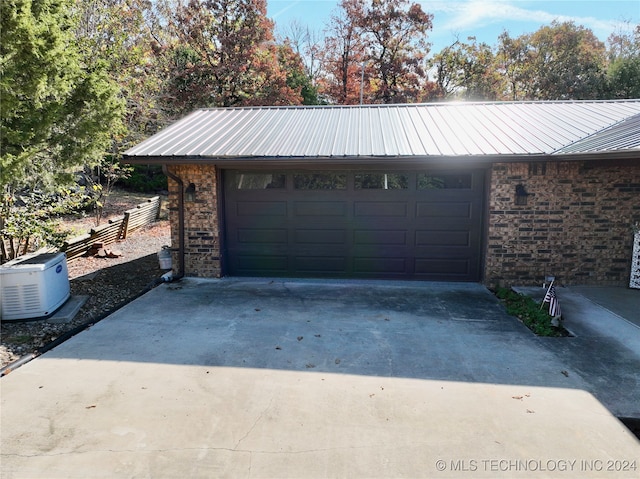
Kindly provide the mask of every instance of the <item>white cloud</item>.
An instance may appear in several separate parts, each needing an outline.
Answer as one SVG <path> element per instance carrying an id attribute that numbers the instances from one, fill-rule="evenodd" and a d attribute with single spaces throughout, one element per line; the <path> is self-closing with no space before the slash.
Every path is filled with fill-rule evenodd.
<path id="1" fill-rule="evenodd" d="M 508 0 L 451 0 L 447 1 L 421 1 L 424 9 L 435 15 L 434 31 L 436 27 L 440 32 L 459 33 L 485 27 L 510 30 L 510 26 L 517 24 L 524 24 L 541 26 L 550 24 L 554 19 L 561 22 L 570 21 L 591 29 L 598 37 L 605 38 L 620 25 L 622 21 L 602 19 L 591 16 L 569 15 L 561 15 L 549 12 L 541 8 L 547 2 L 539 2 Z M 563 2 L 568 5 L 573 4 L 572 9 L 578 11 L 586 4 L 582 2 Z"/>

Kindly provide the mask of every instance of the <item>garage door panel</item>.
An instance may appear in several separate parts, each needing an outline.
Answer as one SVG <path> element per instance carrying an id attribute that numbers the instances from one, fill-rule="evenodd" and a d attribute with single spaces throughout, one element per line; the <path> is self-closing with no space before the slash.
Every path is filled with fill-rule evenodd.
<path id="1" fill-rule="evenodd" d="M 417 207 L 416 214 L 417 218 L 471 218 L 472 210 L 472 202 L 466 202 L 446 203 L 442 202 L 417 202 Z"/>
<path id="2" fill-rule="evenodd" d="M 401 217 L 406 218 L 408 213 L 407 202 L 386 202 L 376 201 L 364 202 L 356 201 L 354 204 L 354 216 L 358 217 L 362 216 L 379 217 Z"/>
<path id="3" fill-rule="evenodd" d="M 354 273 L 373 273 L 383 275 L 393 273 L 406 275 L 407 271 L 407 262 L 406 258 L 391 258 L 369 257 L 354 257 L 353 264 Z"/>
<path id="4" fill-rule="evenodd" d="M 286 201 L 238 201 L 236 204 L 236 212 L 237 216 L 247 216 L 251 217 L 262 216 L 287 216 L 287 205 Z"/>
<path id="5" fill-rule="evenodd" d="M 294 201 L 294 214 L 297 216 L 337 216 L 344 217 L 347 213 L 347 203 L 340 201 Z"/>
<path id="6" fill-rule="evenodd" d="M 440 230 L 422 230 L 416 231 L 415 240 L 415 245 L 418 247 L 443 246 L 458 246 L 469 247 L 471 243 L 470 235 L 468 230 L 462 231 Z"/>
<path id="7" fill-rule="evenodd" d="M 304 256 L 295 256 L 295 269 L 296 273 L 315 273 L 319 274 L 334 273 L 344 273 L 347 269 L 347 258 L 344 256 Z"/>
<path id="8" fill-rule="evenodd" d="M 463 276 L 468 276 L 470 272 L 470 261 L 466 258 L 415 258 L 415 274 L 434 275 Z"/>
<path id="9" fill-rule="evenodd" d="M 288 241 L 287 235 L 288 233 L 286 229 L 246 229 L 242 228 L 237 230 L 237 241 L 241 244 L 281 244 L 286 245 Z"/>
<path id="10" fill-rule="evenodd" d="M 354 233 L 354 246 L 363 245 L 402 246 L 407 245 L 407 237 L 408 235 L 406 230 L 356 230 Z"/>
<path id="11" fill-rule="evenodd" d="M 294 241 L 298 244 L 328 244 L 335 245 L 346 244 L 347 234 L 346 230 L 342 229 L 296 229 Z"/>
<path id="12" fill-rule="evenodd" d="M 285 274 L 289 268 L 287 255 L 246 255 L 242 254 L 236 256 L 236 265 L 237 271 L 246 274 L 255 274 L 277 272 Z"/>

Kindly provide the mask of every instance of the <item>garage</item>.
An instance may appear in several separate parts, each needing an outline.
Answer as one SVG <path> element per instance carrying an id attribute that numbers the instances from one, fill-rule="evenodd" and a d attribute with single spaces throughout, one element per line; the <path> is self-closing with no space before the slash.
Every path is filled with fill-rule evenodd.
<path id="1" fill-rule="evenodd" d="M 401 171 L 359 170 L 258 170 L 228 169 L 224 171 L 225 255 L 227 274 L 239 276 L 268 276 L 378 278 L 456 281 L 479 281 L 481 275 L 485 171 L 481 169 L 467 170 L 448 170 L 440 169 Z"/>
<path id="2" fill-rule="evenodd" d="M 640 101 L 572 101 L 568 102 L 482 102 L 383 105 L 207 108 L 196 110 L 124 153 L 123 161 L 134 164 L 160 164 L 168 178 L 168 203 L 172 232 L 172 257 L 176 277 L 254 276 L 395 279 L 484 282 L 491 284 L 538 284 L 549 274 L 580 281 L 622 284 L 629 281 L 630 225 L 638 221 L 637 201 L 633 194 L 638 164 Z"/>

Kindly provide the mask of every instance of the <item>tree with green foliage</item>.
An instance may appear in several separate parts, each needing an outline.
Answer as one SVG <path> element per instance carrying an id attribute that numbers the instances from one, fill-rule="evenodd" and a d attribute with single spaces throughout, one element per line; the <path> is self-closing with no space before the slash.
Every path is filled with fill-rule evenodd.
<path id="1" fill-rule="evenodd" d="M 605 87 L 605 45 L 594 34 L 591 30 L 581 26 L 577 26 L 572 22 L 561 22 L 553 21 L 551 25 L 542 27 L 531 35 L 529 41 L 531 49 L 530 68 L 531 90 L 527 99 L 545 100 L 590 99 L 602 98 Z"/>
<path id="2" fill-rule="evenodd" d="M 435 72 L 435 81 L 438 87 L 438 98 L 456 98 L 468 100 L 497 100 L 498 85 L 501 79 L 495 68 L 495 57 L 490 46 L 485 43 L 478 44 L 474 37 L 469 37 L 469 43 L 457 41 L 434 56 L 430 63 Z"/>
<path id="3" fill-rule="evenodd" d="M 594 34 L 590 29 L 567 22 L 562 23 L 556 21 L 533 32 L 514 37 L 505 31 L 499 36 L 497 45 L 493 49 L 485 44 L 455 42 L 434 56 L 430 62 L 437 87 L 436 98 L 462 97 L 472 99 L 519 101 L 600 99 L 613 98 L 639 98 L 640 92 L 640 26 L 621 30 L 611 35 L 608 40 L 608 49 Z"/>
<path id="4" fill-rule="evenodd" d="M 76 29 L 76 37 L 83 56 L 106 64 L 109 77 L 119 90 L 119 94 L 126 102 L 126 111 L 123 118 L 124 129 L 113 137 L 111 153 L 115 160 L 119 160 L 120 152 L 142 141 L 168 123 L 162 107 L 161 92 L 162 45 L 168 43 L 167 35 L 162 26 L 162 19 L 153 2 L 146 0 L 83 0 L 76 3 L 75 9 L 78 17 Z"/>
<path id="5" fill-rule="evenodd" d="M 106 64 L 110 79 L 117 87 L 120 95 L 126 102 L 126 110 L 123 118 L 124 128 L 113 135 L 110 150 L 93 170 L 85 171 L 93 195 L 96 224 L 100 224 L 103 209 L 109 201 L 110 195 L 116 183 L 125 182 L 132 174 L 134 167 L 125 167 L 119 164 L 121 152 L 147 138 L 169 123 L 172 113 L 166 109 L 162 96 L 162 70 L 165 59 L 162 46 L 171 43 L 167 33 L 162 27 L 163 21 L 155 2 L 144 0 L 84 0 L 76 4 L 78 19 L 76 34 L 79 46 L 84 56 Z M 148 176 L 143 173 L 137 176 L 138 182 Z M 145 167 L 137 166 L 139 172 L 145 172 Z M 166 180 L 160 189 L 166 189 Z"/>
<path id="6" fill-rule="evenodd" d="M 286 74 L 286 85 L 292 90 L 300 93 L 303 105 L 319 105 L 318 90 L 313 84 L 311 76 L 307 73 L 304 65 L 301 56 L 292 49 L 287 41 L 278 45 L 278 62 L 280 67 Z"/>
<path id="7" fill-rule="evenodd" d="M 0 264 L 11 260 L 44 246 L 60 246 L 64 239 L 65 234 L 59 232 L 56 217 L 66 212 L 83 208 L 85 197 L 80 193 L 76 193 L 69 190 L 61 189 L 54 194 L 35 191 L 29 191 L 24 194 L 6 193 L 0 197 Z"/>
<path id="8" fill-rule="evenodd" d="M 502 78 L 502 84 L 496 93 L 498 98 L 506 100 L 515 101 L 527 99 L 532 99 L 531 89 L 532 85 L 531 76 L 532 76 L 531 59 L 532 54 L 530 43 L 530 35 L 524 34 L 513 39 L 506 30 L 498 37 L 498 44 L 495 57 L 494 71 Z"/>
<path id="9" fill-rule="evenodd" d="M 631 31 L 621 31 L 613 33 L 608 40 L 610 47 L 608 50 L 609 56 L 609 66 L 607 72 L 607 93 L 610 98 L 623 99 L 640 98 L 640 25 L 636 25 Z"/>
<path id="10" fill-rule="evenodd" d="M 0 180 L 2 186 L 2 203 L 0 207 L 0 240 L 3 260 L 23 254 L 36 245 L 54 242 L 57 238 L 51 216 L 63 206 L 58 205 L 54 211 L 50 207 L 47 191 L 59 190 L 59 185 L 72 180 L 74 171 L 100 163 L 111 146 L 113 137 L 121 132 L 124 101 L 118 96 L 118 88 L 109 77 L 106 63 L 97 60 L 80 48 L 75 34 L 78 21 L 74 0 L 4 0 L 0 5 Z"/>
<path id="11" fill-rule="evenodd" d="M 110 146 L 113 132 L 120 130 L 124 104 L 117 94 L 117 88 L 109 78 L 104 63 L 90 61 L 81 54 L 74 34 L 77 20 L 72 9 L 73 0 L 3 0 L 0 4 L 0 109 L 2 113 L 0 128 L 0 182 L 10 188 L 28 184 L 51 184 L 80 165 L 97 163 Z"/>

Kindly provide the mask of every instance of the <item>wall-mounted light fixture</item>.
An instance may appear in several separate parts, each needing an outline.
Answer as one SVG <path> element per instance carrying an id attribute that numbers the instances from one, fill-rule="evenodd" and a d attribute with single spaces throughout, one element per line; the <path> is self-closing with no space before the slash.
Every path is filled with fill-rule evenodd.
<path id="1" fill-rule="evenodd" d="M 185 190 L 185 201 L 190 202 L 195 202 L 196 198 L 196 188 L 194 183 L 190 183 L 186 189 Z"/>
<path id="2" fill-rule="evenodd" d="M 519 184 L 517 186 L 516 184 L 515 197 L 515 204 L 518 205 L 522 206 L 527 205 L 528 198 L 529 194 L 526 190 L 524 186 L 525 185 Z"/>

